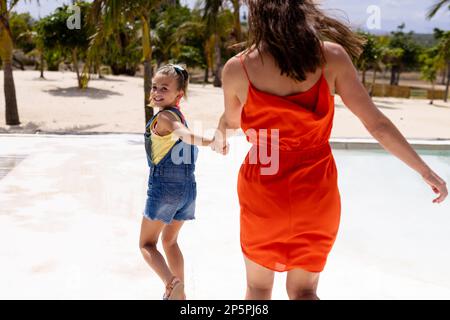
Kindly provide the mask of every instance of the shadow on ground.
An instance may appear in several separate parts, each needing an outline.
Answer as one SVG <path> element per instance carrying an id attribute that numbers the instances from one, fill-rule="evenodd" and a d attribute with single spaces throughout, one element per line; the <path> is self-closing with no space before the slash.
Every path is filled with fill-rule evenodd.
<path id="1" fill-rule="evenodd" d="M 54 96 L 65 97 L 85 97 L 93 99 L 104 99 L 114 95 L 119 96 L 123 94 L 121 94 L 110 90 L 93 88 L 80 89 L 77 87 L 69 87 L 67 88 L 58 88 L 46 90 L 44 91 Z"/>
<path id="2" fill-rule="evenodd" d="M 69 134 L 79 133 L 96 128 L 103 126 L 105 124 L 82 125 L 78 126 L 78 125 L 74 126 L 57 129 L 54 130 L 44 129 L 45 123 L 40 123 L 28 122 L 28 123 L 15 126 L 0 127 L 0 133 L 5 133 L 9 134 L 14 133 L 27 134 L 46 133 Z"/>

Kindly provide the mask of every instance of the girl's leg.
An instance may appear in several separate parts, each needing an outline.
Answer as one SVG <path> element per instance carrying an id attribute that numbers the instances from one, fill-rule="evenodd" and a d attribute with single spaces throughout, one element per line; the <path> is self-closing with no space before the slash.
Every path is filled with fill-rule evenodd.
<path id="1" fill-rule="evenodd" d="M 274 271 L 271 270 L 257 264 L 244 256 L 245 263 L 246 267 L 247 283 L 246 300 L 270 300 L 272 295 L 272 291 L 274 280 Z"/>
<path id="2" fill-rule="evenodd" d="M 310 272 L 300 269 L 295 269 L 288 272 L 287 277 L 286 283 L 286 287 L 288 295 L 291 300 L 319 300 L 316 292 L 318 284 L 320 273 L 314 273 Z"/>
<path id="3" fill-rule="evenodd" d="M 162 233 L 162 242 L 169 268 L 174 276 L 179 279 L 183 285 L 178 287 L 177 291 L 172 294 L 173 298 L 179 300 L 177 299 L 185 300 L 186 296 L 184 292 L 184 261 L 183 256 L 177 242 L 178 235 L 181 228 L 183 224 L 183 221 L 172 220 L 174 221 L 171 224 L 164 227 Z"/>
<path id="4" fill-rule="evenodd" d="M 163 229 L 161 238 L 163 247 L 167 260 L 169 268 L 174 276 L 178 277 L 184 283 L 184 261 L 182 253 L 177 242 L 178 235 L 184 221 L 173 220 L 173 221 L 170 225 L 166 225 Z"/>
<path id="5" fill-rule="evenodd" d="M 141 252 L 144 258 L 149 265 L 158 275 L 163 281 L 166 286 L 172 279 L 173 275 L 168 266 L 166 262 L 161 254 L 157 249 L 157 244 L 159 236 L 161 232 L 165 225 L 162 221 L 153 221 L 143 217 L 141 228 L 140 238 L 139 245 Z"/>

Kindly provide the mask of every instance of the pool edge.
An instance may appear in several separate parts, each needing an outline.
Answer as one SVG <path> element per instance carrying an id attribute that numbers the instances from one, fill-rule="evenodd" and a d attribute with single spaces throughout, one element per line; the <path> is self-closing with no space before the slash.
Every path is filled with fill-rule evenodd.
<path id="1" fill-rule="evenodd" d="M 352 150 L 384 150 L 384 149 L 377 140 L 373 139 L 365 138 L 330 138 L 330 144 L 333 149 Z M 450 151 L 450 140 L 446 139 L 407 139 L 408 143 L 415 149 L 428 150 L 439 150 Z"/>

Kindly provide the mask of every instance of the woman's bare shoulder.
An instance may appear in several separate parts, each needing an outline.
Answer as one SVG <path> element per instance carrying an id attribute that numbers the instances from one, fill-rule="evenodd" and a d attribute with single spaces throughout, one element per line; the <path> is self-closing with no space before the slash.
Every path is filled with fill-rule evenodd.
<path id="1" fill-rule="evenodd" d="M 234 74 L 238 72 L 241 67 L 240 55 L 243 53 L 240 53 L 228 59 L 224 66 L 223 71 L 224 72 L 226 72 L 230 74 Z"/>
<path id="2" fill-rule="evenodd" d="M 324 41 L 323 45 L 324 49 L 324 53 L 327 65 L 330 66 L 334 67 L 338 67 L 342 65 L 342 63 L 348 62 L 349 58 L 350 59 L 348 54 L 344 48 L 344 47 L 337 43 L 332 42 L 328 41 Z"/>
<path id="3" fill-rule="evenodd" d="M 222 71 L 222 80 L 226 82 L 228 82 L 228 84 L 235 84 L 236 86 L 244 84 L 243 83 L 243 81 L 246 81 L 246 75 L 239 57 L 241 53 L 238 54 L 230 58 L 225 64 Z"/>

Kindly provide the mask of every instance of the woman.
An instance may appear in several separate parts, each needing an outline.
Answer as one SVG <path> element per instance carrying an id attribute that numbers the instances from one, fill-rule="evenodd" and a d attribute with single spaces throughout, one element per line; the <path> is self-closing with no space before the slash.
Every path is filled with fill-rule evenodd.
<path id="1" fill-rule="evenodd" d="M 363 41 L 342 23 L 323 14 L 311 0 L 248 0 L 250 37 L 247 50 L 229 60 L 224 67 L 222 76 L 225 104 L 225 110 L 219 122 L 213 150 L 223 154 L 228 152 L 226 129 L 243 129 L 253 146 L 240 169 L 238 179 L 238 193 L 241 211 L 240 219 L 241 243 L 247 274 L 247 299 L 270 299 L 275 272 L 288 271 L 286 289 L 290 299 L 318 299 L 316 292 L 320 273 L 323 269 L 328 255 L 335 241 L 339 225 L 341 205 L 337 181 L 337 170 L 328 140 L 330 136 L 334 112 L 334 92 L 338 93 L 347 107 L 358 117 L 370 133 L 384 148 L 420 174 L 438 196 L 433 202 L 441 203 L 448 194 L 445 183 L 417 154 L 390 120 L 374 105 L 360 81 L 351 59 L 360 54 Z M 267 174 L 268 162 L 257 157 L 267 152 L 270 147 L 272 160 L 276 162 L 276 169 Z"/>

